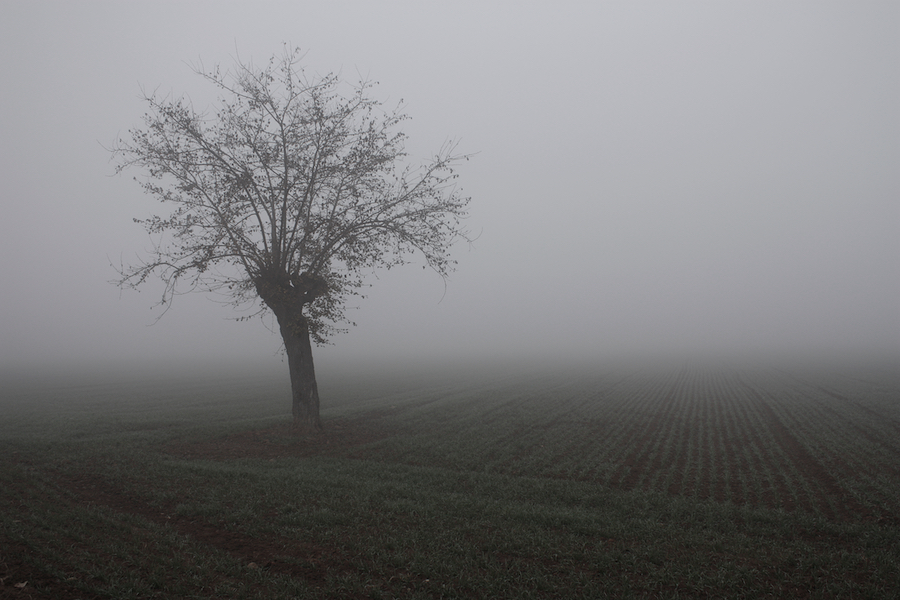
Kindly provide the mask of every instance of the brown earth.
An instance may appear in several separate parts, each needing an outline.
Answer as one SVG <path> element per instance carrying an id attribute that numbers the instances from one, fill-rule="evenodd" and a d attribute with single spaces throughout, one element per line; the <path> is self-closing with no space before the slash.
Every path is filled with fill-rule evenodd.
<path id="1" fill-rule="evenodd" d="M 369 413 L 353 419 L 335 419 L 328 421 L 322 430 L 311 433 L 298 434 L 290 424 L 282 424 L 258 430 L 252 430 L 231 435 L 215 441 L 205 442 L 187 442 L 171 444 L 165 448 L 166 452 L 183 458 L 217 460 L 230 460 L 242 458 L 271 459 L 286 457 L 322 456 L 345 454 L 348 450 L 386 438 L 395 432 L 379 413 Z"/>

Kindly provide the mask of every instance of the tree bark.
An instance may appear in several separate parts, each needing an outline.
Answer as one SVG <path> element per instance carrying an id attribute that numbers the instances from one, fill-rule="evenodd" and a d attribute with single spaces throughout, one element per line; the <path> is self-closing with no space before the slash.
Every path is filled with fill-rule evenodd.
<path id="1" fill-rule="evenodd" d="M 309 431 L 321 429 L 320 408 L 308 323 L 304 316 L 296 314 L 280 315 L 276 314 L 288 359 L 292 392 L 292 411 L 294 428 Z"/>
<path id="2" fill-rule="evenodd" d="M 282 271 L 274 270 L 256 277 L 255 284 L 259 295 L 276 316 L 288 358 L 292 391 L 292 410 L 295 428 L 299 430 L 317 430 L 322 428 L 319 412 L 319 399 L 312 353 L 309 322 L 303 311 L 305 306 L 326 290 L 326 284 L 323 278 L 304 273 L 292 276 Z"/>

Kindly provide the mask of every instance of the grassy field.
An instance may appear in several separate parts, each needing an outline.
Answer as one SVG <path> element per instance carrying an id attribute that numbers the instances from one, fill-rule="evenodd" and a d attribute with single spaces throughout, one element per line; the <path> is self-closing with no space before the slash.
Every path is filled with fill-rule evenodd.
<path id="1" fill-rule="evenodd" d="M 286 373 L 68 375 L 55 378 L 6 377 L 0 404 L 0 598 L 900 598 L 900 377 L 890 367 L 837 372 L 624 367 L 593 370 L 471 370 L 322 374 L 324 433 L 301 438 L 290 433 Z"/>

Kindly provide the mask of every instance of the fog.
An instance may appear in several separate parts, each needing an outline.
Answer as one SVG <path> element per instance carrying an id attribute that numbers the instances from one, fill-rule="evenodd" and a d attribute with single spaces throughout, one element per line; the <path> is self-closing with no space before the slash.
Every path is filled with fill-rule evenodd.
<path id="1" fill-rule="evenodd" d="M 161 2 L 7 2 L 0 22 L 2 157 L 0 368 L 108 365 L 278 364 L 280 341 L 269 319 L 237 322 L 240 313 L 205 295 L 180 295 L 159 321 L 161 286 L 151 283 L 140 293 L 116 289 L 111 263 L 129 262 L 149 247 L 149 237 L 132 219 L 165 209 L 144 194 L 130 176 L 116 176 L 106 147 L 140 123 L 142 89 L 189 96 L 197 106 L 208 103 L 211 91 L 190 66 L 266 60 L 286 43 L 303 48 L 308 70 L 379 81 L 373 95 L 388 102 L 406 101 L 410 160 L 425 160 L 450 137 L 475 157 L 461 167 L 459 183 L 472 200 L 467 226 L 478 240 L 454 248 L 459 268 L 447 282 L 419 264 L 371 275 L 368 296 L 348 313 L 358 325 L 315 352 L 318 366 L 334 370 L 353 364 L 536 360 L 558 362 L 689 356 L 783 359 L 805 357 L 900 358 L 900 4 L 892 2 L 615 2 Z"/>

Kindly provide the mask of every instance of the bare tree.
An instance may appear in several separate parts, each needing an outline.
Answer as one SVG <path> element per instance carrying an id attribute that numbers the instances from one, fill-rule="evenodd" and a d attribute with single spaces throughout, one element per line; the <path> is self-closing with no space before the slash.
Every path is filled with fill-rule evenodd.
<path id="1" fill-rule="evenodd" d="M 460 222 L 469 201 L 455 188 L 453 166 L 468 157 L 455 154 L 455 144 L 447 143 L 427 164 L 417 167 L 403 166 L 405 135 L 397 128 L 406 117 L 400 105 L 391 111 L 369 96 L 370 82 L 346 87 L 335 74 L 312 78 L 305 75 L 296 50 L 272 58 L 264 69 L 238 62 L 233 70 L 195 71 L 219 89 L 214 115 L 196 111 L 188 100 L 144 95 L 150 108 L 141 127 L 130 131 L 130 140 L 119 140 L 112 151 L 118 156 L 117 173 L 134 166 L 143 170 L 142 188 L 173 209 L 169 214 L 134 220 L 144 225 L 155 243 L 152 253 L 136 265 L 119 267 L 118 285 L 135 288 L 154 276 L 165 282 L 161 304 L 168 304 L 176 293 L 195 291 L 225 292 L 234 303 L 259 302 L 261 311 L 271 310 L 277 320 L 287 356 L 292 387 L 294 425 L 303 428 L 321 428 L 311 341 L 321 344 L 345 322 L 345 302 L 359 291 L 365 275 L 376 268 L 402 265 L 418 254 L 444 278 L 456 265 L 447 255 L 453 242 L 467 236 Z"/>

